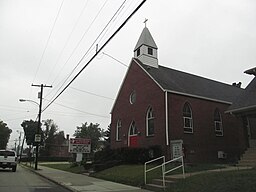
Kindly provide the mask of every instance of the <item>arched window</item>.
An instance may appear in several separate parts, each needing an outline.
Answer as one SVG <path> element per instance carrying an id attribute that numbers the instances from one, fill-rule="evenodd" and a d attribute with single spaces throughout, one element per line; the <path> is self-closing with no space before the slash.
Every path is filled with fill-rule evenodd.
<path id="1" fill-rule="evenodd" d="M 135 135 L 137 135 L 137 129 L 134 121 L 133 121 L 130 126 L 129 134 L 130 136 Z"/>
<path id="2" fill-rule="evenodd" d="M 216 109 L 214 113 L 214 120 L 215 132 L 216 136 L 223 136 L 223 129 L 221 115 L 218 109 Z"/>
<path id="3" fill-rule="evenodd" d="M 146 117 L 146 136 L 149 136 L 154 135 L 154 117 L 155 119 L 152 107 L 150 107 L 147 112 Z"/>
<path id="4" fill-rule="evenodd" d="M 121 135 L 120 137 L 121 133 L 121 126 L 122 128 L 121 120 L 119 120 L 117 121 L 116 130 L 116 141 L 120 141 L 121 139 Z"/>
<path id="5" fill-rule="evenodd" d="M 193 122 L 192 111 L 190 105 L 187 103 L 185 103 L 183 109 L 183 119 L 184 129 L 184 133 L 193 133 Z"/>

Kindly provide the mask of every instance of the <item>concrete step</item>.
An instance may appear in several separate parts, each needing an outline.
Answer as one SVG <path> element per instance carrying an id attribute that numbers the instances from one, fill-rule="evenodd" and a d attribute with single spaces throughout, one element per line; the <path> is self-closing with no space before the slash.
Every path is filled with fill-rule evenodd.
<path id="1" fill-rule="evenodd" d="M 150 184 L 146 184 L 143 188 L 144 188 L 151 191 L 160 192 L 165 191 L 166 187 L 161 186 L 163 185 Z"/>
<path id="2" fill-rule="evenodd" d="M 152 182 L 152 184 L 159 185 L 163 186 L 163 180 L 161 179 L 154 179 Z M 175 181 L 169 180 L 165 180 L 165 184 L 166 186 L 170 186 L 171 184 L 175 183 Z"/>
<path id="3" fill-rule="evenodd" d="M 243 155 L 241 159 L 242 161 L 242 159 L 255 160 L 256 162 L 256 154 L 254 155 L 250 155 L 246 154 L 248 155 Z"/>

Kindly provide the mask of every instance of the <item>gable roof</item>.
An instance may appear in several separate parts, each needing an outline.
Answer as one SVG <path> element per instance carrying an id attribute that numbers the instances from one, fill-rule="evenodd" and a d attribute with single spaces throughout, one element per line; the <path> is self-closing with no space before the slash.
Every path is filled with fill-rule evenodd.
<path id="1" fill-rule="evenodd" d="M 142 45 L 146 45 L 151 47 L 157 49 L 157 46 L 152 36 L 147 27 L 144 27 L 144 28 L 135 47 L 134 50 L 135 51 Z"/>
<path id="2" fill-rule="evenodd" d="M 253 113 L 256 113 L 256 78 L 255 76 L 254 78 L 249 84 L 246 88 L 244 92 L 243 91 L 239 97 L 237 97 L 237 98 L 234 102 L 229 108 L 227 112 L 234 113 L 248 112 L 252 110 L 254 110 L 255 112 Z"/>
<path id="3" fill-rule="evenodd" d="M 235 99 L 239 95 L 244 91 L 244 89 L 234 86 L 216 81 L 212 80 L 202 77 L 187 73 L 162 66 L 159 66 L 159 68 L 152 68 L 148 66 L 143 64 L 136 58 L 136 61 L 162 88 L 164 90 L 175 93 L 194 97 L 226 103 L 231 104 Z"/>

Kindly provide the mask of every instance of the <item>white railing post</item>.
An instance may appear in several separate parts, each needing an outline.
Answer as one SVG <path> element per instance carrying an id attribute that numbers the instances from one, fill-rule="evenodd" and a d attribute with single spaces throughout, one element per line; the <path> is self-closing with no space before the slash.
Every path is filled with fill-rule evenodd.
<path id="1" fill-rule="evenodd" d="M 185 175 L 184 164 L 184 160 L 182 155 L 182 165 L 183 177 L 185 180 Z"/>
<path id="2" fill-rule="evenodd" d="M 165 161 L 162 165 L 162 175 L 163 183 L 163 187 L 165 187 Z"/>
<path id="3" fill-rule="evenodd" d="M 162 167 L 162 172 L 163 170 L 163 165 L 164 163 L 165 166 L 165 156 L 162 156 L 157 158 L 144 163 L 144 181 L 146 186 L 147 182 L 147 177 L 146 176 L 147 172 L 151 171 L 157 168 Z M 163 164 L 160 165 L 154 167 L 147 170 L 147 169 L 146 165 L 150 163 L 154 162 L 158 160 L 161 160 L 159 159 L 163 159 L 163 163 Z"/>
<path id="4" fill-rule="evenodd" d="M 144 180 L 145 186 L 147 184 L 146 181 L 146 162 L 144 165 Z"/>

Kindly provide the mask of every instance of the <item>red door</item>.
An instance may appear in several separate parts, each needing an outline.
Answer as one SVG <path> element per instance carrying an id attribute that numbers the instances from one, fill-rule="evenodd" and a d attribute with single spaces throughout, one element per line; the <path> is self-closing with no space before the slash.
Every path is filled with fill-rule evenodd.
<path id="1" fill-rule="evenodd" d="M 130 145 L 128 146 L 133 147 L 138 147 L 138 141 L 137 143 L 138 136 L 136 135 L 132 136 L 130 136 Z"/>

